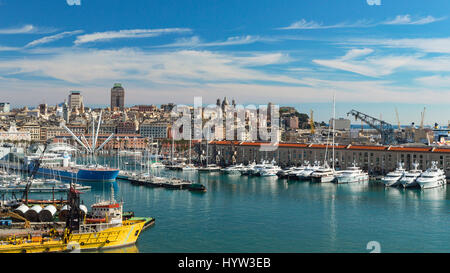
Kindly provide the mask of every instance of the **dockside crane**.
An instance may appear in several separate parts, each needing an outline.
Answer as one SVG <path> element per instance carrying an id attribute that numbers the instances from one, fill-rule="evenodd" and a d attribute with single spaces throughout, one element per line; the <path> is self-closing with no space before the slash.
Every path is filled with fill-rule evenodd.
<path id="1" fill-rule="evenodd" d="M 32 169 L 23 193 L 22 200 L 25 200 L 25 204 L 28 205 L 28 197 L 30 189 L 32 185 L 34 179 L 39 169 L 46 151 L 47 151 L 47 148 L 53 140 L 51 139 L 49 139 L 45 144 L 44 148 L 41 154 L 38 159 L 35 159 L 33 163 L 33 169 Z"/>
<path id="2" fill-rule="evenodd" d="M 347 116 L 352 115 L 355 117 L 355 120 L 360 120 L 364 122 L 377 131 L 381 134 L 381 140 L 382 144 L 386 145 L 395 144 L 396 142 L 394 135 L 394 130 L 392 125 L 380 119 L 378 119 L 363 113 L 355 110 L 351 110 L 351 111 L 347 113 Z"/>

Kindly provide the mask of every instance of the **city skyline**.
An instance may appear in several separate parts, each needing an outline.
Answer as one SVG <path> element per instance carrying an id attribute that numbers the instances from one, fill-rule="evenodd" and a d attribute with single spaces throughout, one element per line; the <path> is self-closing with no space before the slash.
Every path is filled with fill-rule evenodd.
<path id="1" fill-rule="evenodd" d="M 336 105 L 337 117 L 346 117 L 346 113 L 352 109 L 361 110 L 396 124 L 395 107 L 399 109 L 401 124 L 419 123 L 422 109 L 427 106 L 425 123 L 447 125 L 449 113 L 446 104 L 450 97 L 446 89 L 450 76 L 450 66 L 447 46 L 449 42 L 448 15 L 444 12 L 450 4 L 443 1 L 424 4 L 419 1 L 382 1 L 382 5 L 370 5 L 364 0 L 349 1 L 344 4 L 327 1 L 270 3 L 266 1 L 256 1 L 196 4 L 180 1 L 136 1 L 131 4 L 124 1 L 112 1 L 106 6 L 103 1 L 83 1 L 80 6 L 69 6 L 64 0 L 32 3 L 21 1 L 2 0 L 0 7 L 0 13 L 6 20 L 0 26 L 0 76 L 3 86 L 1 101 L 10 102 L 12 107 L 23 106 L 35 106 L 43 102 L 51 105 L 62 101 L 70 90 L 80 90 L 83 94 L 85 106 L 108 106 L 110 89 L 114 82 L 122 82 L 127 92 L 125 105 L 174 103 L 192 105 L 195 96 L 201 96 L 206 104 L 214 104 L 215 98 L 234 98 L 238 104 L 264 104 L 270 101 L 280 105 L 294 106 L 306 114 L 313 108 L 316 120 L 330 120 L 332 92 L 336 90 L 337 100 Z M 34 10 L 41 10 L 38 17 Z"/>

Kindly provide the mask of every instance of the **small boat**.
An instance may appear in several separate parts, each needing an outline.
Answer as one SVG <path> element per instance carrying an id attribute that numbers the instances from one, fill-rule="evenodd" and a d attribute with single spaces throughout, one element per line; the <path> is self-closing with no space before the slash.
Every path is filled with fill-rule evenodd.
<path id="1" fill-rule="evenodd" d="M 197 183 L 192 183 L 192 184 L 187 187 L 187 188 L 189 191 L 202 192 L 207 192 L 207 190 L 205 186 L 201 184 Z"/>

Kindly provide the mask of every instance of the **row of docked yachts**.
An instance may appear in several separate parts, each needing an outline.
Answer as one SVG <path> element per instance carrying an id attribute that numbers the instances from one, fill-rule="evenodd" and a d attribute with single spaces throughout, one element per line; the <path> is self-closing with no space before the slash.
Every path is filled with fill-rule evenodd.
<path id="1" fill-rule="evenodd" d="M 369 181 L 369 177 L 368 173 L 357 167 L 356 163 L 344 170 L 336 170 L 330 167 L 326 162 L 321 166 L 317 160 L 312 166 L 307 160 L 302 166 L 298 166 L 282 169 L 276 165 L 275 161 L 270 162 L 264 161 L 260 164 L 252 163 L 246 166 L 242 164 L 230 166 L 221 170 L 222 173 L 226 174 L 258 176 L 277 176 L 280 178 L 305 181 L 308 180 L 319 183 L 328 183 L 332 182 L 340 184 L 363 182 Z M 400 162 L 397 168 L 393 171 L 386 174 L 380 181 L 387 187 L 392 187 L 401 186 L 405 188 L 415 188 L 428 189 L 443 186 L 447 183 L 445 172 L 437 167 L 437 162 L 432 161 L 432 166 L 425 171 L 418 169 L 419 163 L 413 163 L 413 169 L 406 171 L 403 167 L 403 163 Z"/>
<path id="2" fill-rule="evenodd" d="M 437 161 L 432 161 L 432 166 L 425 171 L 418 169 L 419 163 L 413 163 L 413 167 L 410 171 L 406 171 L 402 162 L 398 162 L 398 167 L 393 171 L 384 176 L 382 180 L 385 186 L 390 187 L 402 186 L 405 188 L 415 187 L 419 187 L 422 189 L 426 189 L 440 187 L 446 185 L 446 177 L 445 172 L 437 167 Z"/>
<path id="3" fill-rule="evenodd" d="M 333 182 L 340 183 L 348 183 L 368 181 L 369 179 L 369 175 L 361 170 L 356 164 L 343 171 L 337 171 L 329 167 L 327 163 L 320 165 L 317 161 L 312 165 L 307 161 L 305 161 L 304 165 L 297 167 L 291 167 L 286 169 L 282 169 L 278 166 L 277 166 L 275 161 L 269 162 L 264 161 L 260 164 L 252 163 L 247 166 L 242 165 L 242 164 L 230 166 L 221 170 L 222 173 L 229 174 L 236 174 L 254 176 L 277 176 L 280 178 L 286 178 L 292 180 L 311 180 L 312 182 L 327 183 Z"/>
<path id="4" fill-rule="evenodd" d="M 293 180 L 311 180 L 311 182 L 324 183 L 330 183 L 332 182 L 340 184 L 362 182 L 369 181 L 369 175 L 354 164 L 350 167 L 345 170 L 336 171 L 332 168 L 325 162 L 325 164 L 321 166 L 317 161 L 311 166 L 307 160 L 304 165 L 299 167 L 293 167 L 282 171 L 277 174 L 281 178 L 287 178 Z"/>

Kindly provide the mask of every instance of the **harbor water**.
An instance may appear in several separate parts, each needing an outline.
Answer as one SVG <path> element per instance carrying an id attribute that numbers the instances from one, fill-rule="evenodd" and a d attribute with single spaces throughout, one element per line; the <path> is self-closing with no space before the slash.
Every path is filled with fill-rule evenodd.
<path id="1" fill-rule="evenodd" d="M 156 225 L 142 233 L 135 248 L 126 248 L 123 252 L 160 253 L 187 252 L 270 252 L 278 253 L 293 252 L 298 253 L 323 252 L 327 253 L 340 252 L 368 253 L 367 244 L 373 241 L 378 242 L 382 252 L 450 252 L 450 234 L 447 229 L 450 222 L 450 194 L 447 186 L 428 190 L 412 189 L 387 188 L 375 181 L 351 184 L 315 183 L 283 180 L 276 177 L 253 177 L 215 173 L 186 173 L 175 171 L 160 170 L 152 173 L 157 175 L 182 177 L 204 184 L 208 191 L 204 193 L 132 185 L 126 181 L 119 180 L 113 183 L 80 183 L 93 188 L 80 196 L 86 205 L 90 205 L 99 197 L 108 198 L 113 184 L 116 201 L 124 199 L 124 211 L 134 211 L 136 216 L 148 216 L 156 218 Z M 29 198 L 52 198 L 47 194 L 32 194 Z M 102 158 L 104 162 L 114 166 L 116 158 Z M 133 163 L 128 163 L 128 169 L 134 169 Z M 63 194 L 56 194 L 59 199 Z"/>

